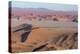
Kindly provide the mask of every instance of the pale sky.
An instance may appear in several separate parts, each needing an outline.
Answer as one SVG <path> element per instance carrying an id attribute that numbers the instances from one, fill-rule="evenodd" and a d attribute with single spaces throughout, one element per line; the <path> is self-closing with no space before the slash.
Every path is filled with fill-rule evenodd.
<path id="1" fill-rule="evenodd" d="M 39 3 L 35 2 L 26 2 L 16 1 L 12 1 L 12 7 L 27 8 L 44 8 L 48 9 L 55 10 L 68 11 L 78 11 L 78 6 L 76 5 L 64 4 L 60 4 L 48 3 L 41 3 L 37 2 Z"/>

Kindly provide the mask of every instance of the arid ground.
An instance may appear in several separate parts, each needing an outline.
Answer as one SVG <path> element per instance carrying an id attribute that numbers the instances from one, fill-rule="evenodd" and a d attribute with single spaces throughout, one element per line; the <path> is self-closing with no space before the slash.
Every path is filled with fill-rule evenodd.
<path id="1" fill-rule="evenodd" d="M 15 32 L 15 33 L 12 32 L 11 41 L 12 43 L 11 42 L 12 52 L 30 52 L 33 51 L 33 49 L 35 49 L 37 45 L 38 47 L 41 46 L 43 44 L 47 43 L 48 41 L 52 40 L 52 42 L 47 44 L 49 44 L 40 49 L 35 51 L 47 51 L 47 50 L 58 50 L 57 48 L 56 49 L 52 49 L 56 47 L 54 45 L 55 44 L 55 41 L 53 41 L 55 39 L 57 40 L 58 38 L 63 38 L 64 40 L 58 44 L 58 46 L 61 47 L 59 50 L 64 50 L 64 49 L 76 49 L 78 47 L 76 43 L 76 46 L 75 46 L 75 42 L 77 43 L 77 41 L 74 41 L 73 37 L 74 38 L 74 35 L 72 34 L 77 33 L 77 28 L 39 28 L 39 29 L 32 30 L 31 33 L 29 34 L 28 39 L 25 42 L 22 43 L 20 40 L 22 38 L 20 36 L 21 35 L 21 32 Z M 66 37 L 66 39 L 65 38 L 63 38 L 65 36 L 67 35 L 67 36 L 73 35 L 72 38 L 70 40 L 73 40 L 73 42 L 71 41 L 72 42 L 67 45 L 67 44 L 66 44 L 67 42 L 70 42 L 69 40 L 67 40 L 68 37 Z M 67 47 L 68 45 L 71 45 L 73 48 L 68 47 L 68 48 L 64 48 Z M 51 44 L 53 45 L 52 47 L 54 47 L 52 48 L 50 46 L 47 46 Z M 62 42 L 65 42 L 65 40 L 67 40 L 66 43 L 62 43 Z M 75 38 L 77 38 L 77 34 Z M 58 41 L 56 41 L 56 44 Z M 62 45 L 59 45 L 59 44 L 62 44 Z M 73 46 L 71 44 L 74 44 Z M 58 36 L 61 36 L 61 37 Z M 56 38 L 56 37 L 58 37 Z M 54 43 L 54 44 L 53 43 Z M 64 46 L 64 47 L 63 47 Z"/>
<path id="2" fill-rule="evenodd" d="M 60 11 L 50 10 L 43 8 L 20 8 L 14 7 L 12 8 L 11 19 L 11 45 L 10 45 L 12 49 L 11 48 L 12 52 L 30 52 L 41 51 L 60 50 L 75 49 L 79 48 L 78 47 L 78 27 L 77 29 L 78 20 L 77 11 Z M 40 28 L 31 30 L 29 34 L 27 39 L 23 42 L 21 42 L 21 36 L 23 32 L 24 31 L 13 32 L 16 28 L 20 28 L 16 26 L 18 26 L 24 24 L 24 23 L 28 24 L 32 24 L 32 27 L 36 27 L 36 26 Z"/>

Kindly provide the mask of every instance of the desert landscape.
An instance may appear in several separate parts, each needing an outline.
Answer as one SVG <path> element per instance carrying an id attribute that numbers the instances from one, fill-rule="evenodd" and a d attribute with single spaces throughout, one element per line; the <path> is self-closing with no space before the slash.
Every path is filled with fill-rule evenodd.
<path id="1" fill-rule="evenodd" d="M 70 11 L 54 10 L 53 8 L 53 10 L 41 7 L 35 8 L 29 8 L 13 7 L 12 5 L 11 16 L 11 26 L 10 24 L 11 32 L 11 42 L 9 46 L 11 47 L 10 51 L 14 53 L 17 52 L 29 52 L 42 51 L 46 51 L 61 50 L 77 49 L 78 49 L 78 14 L 77 10 L 73 11 L 69 10 Z"/>
<path id="2" fill-rule="evenodd" d="M 64 29 L 62 28 L 62 29 L 61 28 L 40 28 L 40 29 L 33 30 L 29 35 L 28 39 L 23 43 L 21 42 L 21 38 L 20 35 L 22 34 L 20 32 L 17 32 L 12 34 L 11 40 L 12 39 L 12 43 L 11 43 L 12 44 L 11 47 L 12 47 L 12 52 L 30 52 L 33 51 L 33 49 L 35 49 L 43 45 L 42 44 L 44 44 L 48 42 L 48 45 L 45 46 L 46 46 L 40 49 L 39 49 L 40 51 L 46 51 L 46 50 L 65 50 L 65 49 L 77 49 L 78 46 L 77 46 L 77 42 L 78 40 L 77 39 L 78 37 L 77 37 L 77 29 L 74 28 L 67 28 L 67 29 Z M 57 44 L 58 46 L 56 46 L 57 47 L 56 49 L 54 49 L 55 48 L 55 46 L 53 46 Z M 61 40 L 61 39 L 65 41 L 61 41 L 59 42 L 59 40 Z M 60 49 L 57 49 L 59 45 Z M 57 42 L 55 40 L 59 39 Z M 65 36 L 68 36 L 65 38 Z M 67 44 L 67 42 L 70 42 Z M 74 35 L 75 33 L 76 35 Z M 76 38 L 75 40 L 74 38 Z M 37 49 L 36 51 L 38 51 Z M 49 42 L 49 41 L 51 41 Z M 55 44 L 55 43 L 57 43 Z M 70 46 L 70 45 L 72 45 Z M 37 46 L 39 46 L 37 47 Z M 73 47 L 71 48 L 71 47 Z M 70 37 L 69 37 L 70 36 Z M 69 46 L 69 47 L 68 47 Z"/>

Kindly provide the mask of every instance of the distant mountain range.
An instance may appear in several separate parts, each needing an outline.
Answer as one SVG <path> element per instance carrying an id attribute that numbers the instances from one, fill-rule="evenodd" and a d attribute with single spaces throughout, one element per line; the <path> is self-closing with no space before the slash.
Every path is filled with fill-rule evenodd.
<path id="1" fill-rule="evenodd" d="M 13 7 L 12 10 L 12 12 L 17 12 L 15 11 L 19 12 L 23 13 L 21 12 L 26 13 L 24 12 L 29 13 L 30 12 L 35 13 L 33 12 L 38 13 L 45 13 L 48 14 L 46 13 L 57 14 L 62 14 L 60 13 L 65 14 L 63 13 L 68 14 L 77 14 L 77 11 L 63 11 L 55 10 L 51 10 L 44 8 L 23 8 Z"/>

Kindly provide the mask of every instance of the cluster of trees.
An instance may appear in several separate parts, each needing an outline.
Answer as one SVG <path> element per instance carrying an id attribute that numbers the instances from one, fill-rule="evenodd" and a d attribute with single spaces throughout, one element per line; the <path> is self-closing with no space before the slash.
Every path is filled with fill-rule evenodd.
<path id="1" fill-rule="evenodd" d="M 54 17 L 54 18 L 52 17 L 57 15 L 38 15 L 34 17 L 34 15 L 35 14 L 31 13 L 30 14 L 31 17 L 28 18 L 33 19 L 38 19 L 40 22 L 43 18 L 44 19 L 46 20 L 48 17 L 49 20 L 58 21 L 60 20 L 56 18 L 58 17 Z M 73 18 L 71 19 L 73 19 L 72 22 L 78 22 L 77 16 L 75 15 L 71 17 Z M 16 16 L 16 17 L 19 21 L 20 17 L 20 16 Z M 67 16 L 68 17 L 71 15 L 66 15 L 65 18 Z"/>

